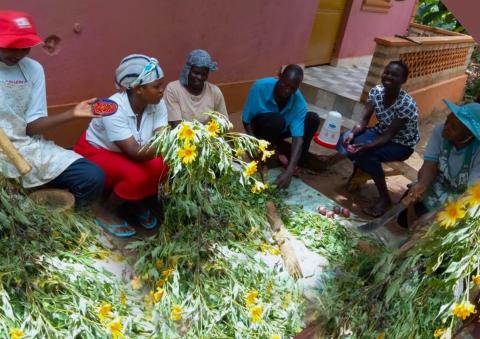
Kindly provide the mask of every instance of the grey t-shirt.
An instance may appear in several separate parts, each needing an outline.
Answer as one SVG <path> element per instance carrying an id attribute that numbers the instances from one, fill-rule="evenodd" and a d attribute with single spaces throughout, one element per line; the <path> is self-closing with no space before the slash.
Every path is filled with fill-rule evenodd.
<path id="1" fill-rule="evenodd" d="M 444 124 L 442 123 L 435 127 L 429 140 L 424 155 L 424 160 L 438 162 L 439 156 L 443 148 L 445 139 L 442 136 Z M 469 186 L 480 180 L 480 140 L 474 140 L 472 159 L 470 167 L 469 180 Z M 466 148 L 457 149 L 453 146 L 449 155 L 448 163 L 450 172 L 453 175 L 457 174 L 461 169 L 465 158 Z"/>

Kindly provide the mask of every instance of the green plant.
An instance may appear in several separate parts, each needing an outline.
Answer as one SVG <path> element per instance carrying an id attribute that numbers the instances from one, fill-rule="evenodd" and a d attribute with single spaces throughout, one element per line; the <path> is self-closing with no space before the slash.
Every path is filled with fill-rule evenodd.
<path id="1" fill-rule="evenodd" d="M 454 16 L 443 3 L 439 0 L 420 0 L 418 5 L 417 10 L 415 17 L 415 22 L 422 24 L 447 30 L 456 32 L 465 33 L 465 28 L 457 20 Z"/>

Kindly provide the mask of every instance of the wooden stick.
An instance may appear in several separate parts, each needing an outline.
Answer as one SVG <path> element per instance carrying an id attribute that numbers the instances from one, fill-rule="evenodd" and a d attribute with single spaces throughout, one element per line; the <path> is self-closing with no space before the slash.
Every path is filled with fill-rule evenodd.
<path id="1" fill-rule="evenodd" d="M 17 169 L 22 176 L 25 175 L 31 171 L 31 166 L 26 162 L 24 158 L 21 154 L 15 147 L 6 134 L 2 128 L 0 128 L 0 147 L 7 156 L 11 162 Z"/>
<path id="2" fill-rule="evenodd" d="M 304 277 L 301 268 L 297 259 L 292 245 L 290 241 L 290 237 L 280 217 L 277 212 L 275 205 L 272 201 L 268 201 L 266 205 L 267 209 L 267 218 L 270 224 L 271 228 L 273 232 L 273 238 L 276 242 L 280 249 L 281 255 L 284 262 L 286 268 L 290 275 L 296 279 Z"/>

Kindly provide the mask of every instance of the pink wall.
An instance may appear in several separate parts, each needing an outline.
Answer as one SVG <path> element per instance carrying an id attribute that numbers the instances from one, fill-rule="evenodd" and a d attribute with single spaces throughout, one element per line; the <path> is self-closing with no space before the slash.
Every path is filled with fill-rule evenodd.
<path id="1" fill-rule="evenodd" d="M 352 0 L 350 9 L 345 13 L 343 37 L 340 41 L 336 49 L 336 58 L 343 58 L 363 56 L 373 54 L 375 47 L 374 38 L 378 36 L 392 36 L 396 34 L 405 34 L 411 19 L 416 0 L 392 1 L 392 6 L 388 13 L 378 13 L 363 11 L 360 9 L 364 0 Z"/>
<path id="2" fill-rule="evenodd" d="M 110 95 L 114 90 L 113 77 L 114 71 L 122 57 L 135 52 L 144 53 L 158 58 L 168 81 L 176 80 L 187 54 L 191 49 L 200 48 L 208 50 L 219 64 L 219 71 L 212 74 L 210 80 L 216 83 L 224 83 L 250 80 L 274 73 L 284 63 L 303 63 L 306 49 L 318 0 L 301 0 L 292 5 L 292 0 L 144 0 L 138 1 L 114 0 L 84 0 L 76 1 L 54 0 L 30 1 L 2 0 L 2 8 L 22 10 L 32 14 L 42 38 L 54 33 L 61 38 L 61 50 L 57 55 L 48 56 L 40 46 L 33 49 L 31 55 L 43 64 L 46 74 L 49 105 L 76 102 L 84 98 Z M 74 23 L 80 23 L 84 29 L 79 35 L 73 32 Z"/>
<path id="3" fill-rule="evenodd" d="M 443 0 L 442 2 L 446 5 L 448 9 L 452 12 L 457 19 L 466 29 L 470 35 L 474 37 L 475 40 L 478 44 L 480 41 L 480 26 L 478 23 L 478 13 L 480 10 L 480 2 L 477 0 Z"/>

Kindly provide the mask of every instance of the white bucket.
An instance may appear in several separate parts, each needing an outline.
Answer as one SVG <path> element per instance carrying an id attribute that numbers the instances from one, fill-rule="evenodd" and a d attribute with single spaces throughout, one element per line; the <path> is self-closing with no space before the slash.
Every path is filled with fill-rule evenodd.
<path id="1" fill-rule="evenodd" d="M 315 135 L 314 140 L 316 143 L 326 148 L 335 149 L 338 141 L 340 137 L 341 124 L 342 120 L 342 115 L 338 112 L 334 111 L 330 111 L 322 127 L 319 135 L 317 134 Z"/>

